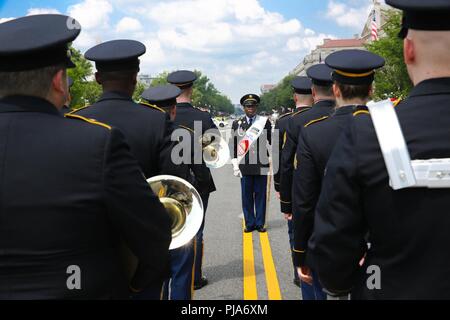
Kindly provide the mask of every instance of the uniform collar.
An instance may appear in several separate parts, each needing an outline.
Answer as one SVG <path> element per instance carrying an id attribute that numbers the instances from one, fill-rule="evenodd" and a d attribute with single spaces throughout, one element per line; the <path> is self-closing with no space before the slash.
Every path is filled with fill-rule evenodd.
<path id="1" fill-rule="evenodd" d="M 245 116 L 245 120 L 247 123 L 251 120 L 249 119 L 253 119 L 253 123 L 254 121 L 255 120 L 257 116 L 256 115 L 251 118 L 246 115 Z"/>
<path id="2" fill-rule="evenodd" d="M 310 108 L 312 107 L 307 105 L 303 105 L 301 106 L 296 106 L 295 112 Z"/>
<path id="3" fill-rule="evenodd" d="M 98 101 L 109 100 L 121 100 L 132 101 L 132 98 L 129 96 L 123 93 L 115 91 L 107 91 L 109 92 L 104 92 Z"/>
<path id="4" fill-rule="evenodd" d="M 438 78 L 425 80 L 420 83 L 413 88 L 410 94 L 410 97 L 420 96 L 427 95 L 446 94 L 450 94 L 450 77 L 445 78 Z"/>
<path id="5" fill-rule="evenodd" d="M 181 108 L 185 107 L 183 108 L 193 108 L 192 104 L 191 103 L 187 103 L 183 102 L 185 103 L 177 103 L 177 108 L 181 107 Z"/>
<path id="6" fill-rule="evenodd" d="M 343 106 L 339 108 L 337 108 L 334 114 L 336 116 L 350 114 L 352 114 L 356 108 L 357 109 L 359 107 L 363 108 L 364 107 L 365 109 L 365 106 L 360 106 L 350 105 L 346 105 L 348 106 Z"/>
<path id="7" fill-rule="evenodd" d="M 51 114 L 61 116 L 60 111 L 51 103 L 47 100 L 40 98 L 36 97 L 19 95 L 10 96 L 0 99 L 0 113 L 13 112 L 35 112 Z"/>
<path id="8" fill-rule="evenodd" d="M 321 107 L 330 108 L 334 108 L 336 104 L 337 103 L 333 100 L 321 100 L 311 106 L 314 108 Z"/>

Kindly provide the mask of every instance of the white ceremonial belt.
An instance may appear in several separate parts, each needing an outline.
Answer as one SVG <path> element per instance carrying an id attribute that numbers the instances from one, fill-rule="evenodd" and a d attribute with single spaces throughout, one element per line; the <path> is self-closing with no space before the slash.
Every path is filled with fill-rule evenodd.
<path id="1" fill-rule="evenodd" d="M 417 183 L 414 187 L 439 188 L 450 188 L 450 159 L 432 159 L 430 160 L 415 160 L 411 162 L 414 172 Z"/>
<path id="2" fill-rule="evenodd" d="M 393 189 L 397 190 L 415 186 L 416 182 L 415 176 L 412 167 L 409 152 L 393 105 L 390 99 L 376 103 L 369 103 L 367 106 L 369 110 L 383 155 L 385 163 L 390 179 L 390 184 Z"/>
<path id="3" fill-rule="evenodd" d="M 406 188 L 450 188 L 450 159 L 410 160 L 410 155 L 394 108 L 390 100 L 386 100 L 378 103 L 369 103 L 368 106 L 385 162 L 390 179 L 390 185 L 394 190 L 398 190 Z"/>

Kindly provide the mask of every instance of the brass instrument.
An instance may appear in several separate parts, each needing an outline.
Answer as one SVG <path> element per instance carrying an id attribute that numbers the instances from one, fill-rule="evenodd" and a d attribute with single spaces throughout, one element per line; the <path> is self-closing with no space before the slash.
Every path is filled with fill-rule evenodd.
<path id="1" fill-rule="evenodd" d="M 172 250 L 183 246 L 194 238 L 201 226 L 203 219 L 203 204 L 200 196 L 196 189 L 188 182 L 178 177 L 166 175 L 162 175 L 148 179 L 147 181 L 153 191 L 158 197 L 165 208 L 172 221 L 172 241 L 169 249 Z"/>
<path id="2" fill-rule="evenodd" d="M 204 214 L 203 203 L 199 194 L 191 184 L 180 178 L 168 175 L 160 175 L 146 180 L 165 208 L 172 221 L 171 229 L 172 239 L 169 250 L 176 249 L 185 245 L 194 238 L 201 226 Z M 123 268 L 130 282 L 136 271 L 138 263 L 138 259 L 125 244 L 122 244 L 120 251 L 123 263 Z"/>
<path id="3" fill-rule="evenodd" d="M 214 169 L 221 168 L 227 163 L 230 158 L 230 152 L 229 147 L 225 140 L 221 136 L 217 134 L 206 133 L 200 138 L 200 142 L 202 146 L 203 154 L 203 158 L 207 167 Z"/>

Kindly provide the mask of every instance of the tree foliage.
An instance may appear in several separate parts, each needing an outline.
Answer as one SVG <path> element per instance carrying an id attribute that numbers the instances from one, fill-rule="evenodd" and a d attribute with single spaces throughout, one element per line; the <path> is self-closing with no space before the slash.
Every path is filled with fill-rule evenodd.
<path id="1" fill-rule="evenodd" d="M 199 107 L 211 109 L 213 113 L 225 113 L 230 114 L 234 113 L 234 107 L 230 99 L 226 96 L 222 94 L 216 89 L 214 85 L 208 77 L 204 75 L 199 71 L 195 71 L 198 79 L 195 81 L 192 99 L 193 105 Z M 169 72 L 165 71 L 157 76 L 152 82 L 152 86 L 155 86 L 167 84 L 167 77 Z"/>
<path id="2" fill-rule="evenodd" d="M 279 85 L 267 93 L 263 94 L 261 98 L 260 110 L 269 112 L 273 110 L 278 109 L 282 107 L 287 108 L 295 108 L 295 103 L 293 99 L 293 90 L 291 84 L 291 82 L 294 77 L 293 75 L 289 75 L 284 78 Z"/>
<path id="3" fill-rule="evenodd" d="M 383 29 L 386 34 L 386 36 L 377 41 L 371 43 L 366 46 L 368 50 L 383 57 L 386 61 L 385 67 L 377 72 L 375 80 L 375 87 L 374 98 L 378 100 L 395 97 L 396 98 L 405 98 L 409 93 L 412 87 L 412 84 L 409 77 L 406 66 L 403 59 L 403 40 L 398 37 L 398 34 L 401 28 L 401 24 L 402 16 L 400 12 L 396 11 L 389 11 L 387 22 Z"/>
<path id="4" fill-rule="evenodd" d="M 74 84 L 72 86 L 70 90 L 72 98 L 71 107 L 75 109 L 85 106 L 85 105 L 94 103 L 100 96 L 102 91 L 100 86 L 93 80 L 89 80 L 93 74 L 93 68 L 90 62 L 85 59 L 80 51 L 72 48 L 72 61 L 75 63 L 76 67 L 68 70 L 68 75 L 74 80 Z"/>

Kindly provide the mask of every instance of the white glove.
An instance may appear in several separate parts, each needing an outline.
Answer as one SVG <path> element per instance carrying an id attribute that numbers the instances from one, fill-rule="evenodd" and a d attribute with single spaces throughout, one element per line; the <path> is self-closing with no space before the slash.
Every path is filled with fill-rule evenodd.
<path id="1" fill-rule="evenodd" d="M 241 178 L 242 178 L 242 174 L 239 168 L 239 166 L 238 159 L 235 158 L 231 160 L 232 166 L 233 164 L 234 176 Z"/>

